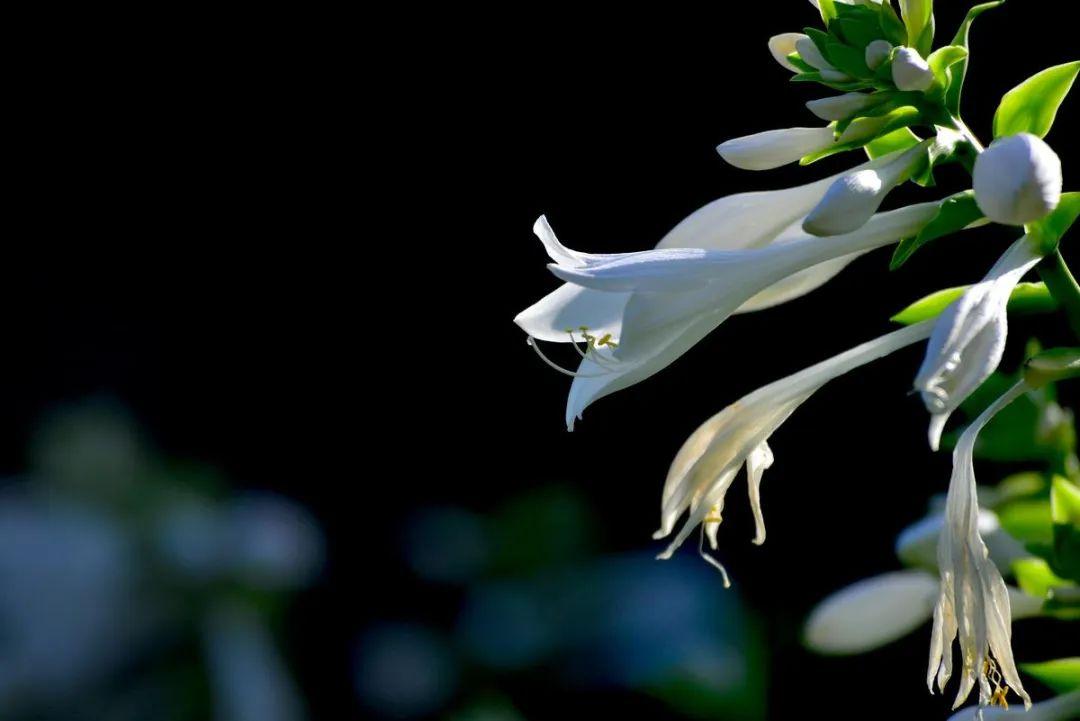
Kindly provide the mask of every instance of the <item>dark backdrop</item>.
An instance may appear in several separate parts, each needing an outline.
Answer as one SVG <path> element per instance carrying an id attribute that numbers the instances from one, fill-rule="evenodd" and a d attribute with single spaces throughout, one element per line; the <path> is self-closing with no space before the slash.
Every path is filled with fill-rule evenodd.
<path id="1" fill-rule="evenodd" d="M 689 212 L 726 193 L 795 185 L 843 168 L 854 156 L 757 174 L 726 167 L 713 148 L 727 138 L 771 128 L 817 123 L 801 104 L 819 91 L 790 84 L 765 47 L 769 36 L 816 22 L 806 2 L 717 4 L 710 10 L 617 8 L 604 14 L 546 6 L 418 11 L 408 21 L 372 18 L 359 37 L 359 62 L 348 48 L 254 41 L 257 64 L 230 51 L 192 52 L 193 62 L 102 63 L 102 72 L 63 83 L 63 113 L 43 113 L 30 153 L 41 153 L 14 199 L 29 215 L 3 275 L 8 343 L 0 420 L 0 468 L 19 471 L 32 422 L 56 403 L 103 392 L 130 404 L 157 443 L 170 453 L 218 464 L 242 484 L 281 490 L 314 508 L 330 541 L 326 579 L 300 598 L 289 618 L 288 645 L 316 719 L 336 717 L 355 703 L 350 670 L 358 632 L 378 618 L 449 619 L 451 599 L 419 589 L 399 553 L 402 523 L 420 505 L 456 502 L 483 513 L 514 494 L 555 480 L 579 486 L 601 514 L 602 551 L 660 550 L 651 540 L 666 466 L 685 437 L 706 417 L 753 388 L 889 330 L 888 316 L 930 290 L 978 280 L 1013 236 L 992 227 L 932 245 L 898 272 L 888 273 L 888 251 L 871 253 L 814 294 L 776 309 L 733 318 L 664 372 L 591 407 L 572 435 L 561 424 L 568 380 L 541 366 L 511 318 L 556 285 L 530 225 L 543 212 L 568 246 L 594 252 L 646 249 Z M 926 630 L 886 650 L 853 659 L 819 659 L 798 646 L 799 624 L 816 600 L 851 581 L 896 567 L 893 539 L 948 482 L 950 459 L 925 448 L 926 414 L 917 398 L 906 396 L 920 353 L 912 348 L 832 383 L 803 407 L 771 440 L 778 459 L 763 488 L 770 539 L 762 549 L 751 545 L 752 523 L 741 480 L 731 494 L 719 551 L 747 603 L 762 613 L 771 657 L 770 719 L 835 707 L 838 719 L 902 708 L 907 718 L 942 717 L 944 702 L 923 689 Z M 999 95 L 1028 75 L 1075 56 L 1073 24 L 1040 19 L 1060 3 L 1015 1 L 977 21 L 963 114 L 984 139 Z M 527 718 L 550 718 L 570 708 L 613 715 L 643 710 L 638 699 L 545 688 L 514 699 Z M 1048 139 L 1066 162 L 1066 185 L 1075 184 L 1077 108 L 1073 98 Z M 1015 322 L 1007 368 L 1028 336 L 1063 341 L 1043 319 Z M 1018 651 L 1053 648 L 1055 628 L 1033 622 L 1017 640 Z M 968 3 L 938 2 L 939 42 L 952 34 Z M 890 205 L 960 189 L 963 176 L 946 168 L 941 191 L 902 190 Z"/>

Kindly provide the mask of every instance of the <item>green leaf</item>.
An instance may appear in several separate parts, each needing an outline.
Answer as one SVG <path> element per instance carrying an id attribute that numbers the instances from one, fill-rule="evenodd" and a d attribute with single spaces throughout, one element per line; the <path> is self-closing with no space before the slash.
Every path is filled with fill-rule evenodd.
<path id="1" fill-rule="evenodd" d="M 1063 347 L 1046 350 L 1027 360 L 1024 367 L 1024 379 L 1032 388 L 1039 388 L 1047 384 L 1080 376 L 1080 348 L 1067 348 Z"/>
<path id="2" fill-rule="evenodd" d="M 928 242 L 961 230 L 984 217 L 976 203 L 973 190 L 969 190 L 949 197 L 940 204 L 937 215 L 924 226 L 916 236 L 902 240 L 895 250 L 890 263 L 890 271 L 900 267 L 920 248 Z"/>
<path id="3" fill-rule="evenodd" d="M 1080 488 L 1061 476 L 1055 476 L 1051 485 L 1051 513 L 1052 521 L 1057 525 L 1072 525 L 1080 530 Z"/>
<path id="4" fill-rule="evenodd" d="M 908 44 L 918 50 L 924 58 L 929 54 L 932 47 L 934 32 L 933 0 L 900 0 L 900 7 L 907 33 Z"/>
<path id="5" fill-rule="evenodd" d="M 952 80 L 946 92 L 946 108 L 955 115 L 959 114 L 961 94 L 967 71 L 968 59 L 964 58 L 951 68 Z M 985 11 L 995 8 L 1003 4 L 1006 0 L 994 0 L 996 1 L 983 3 L 970 9 L 965 19 L 958 30 L 951 44 L 955 46 L 970 48 L 969 41 L 970 28 L 974 20 Z"/>
<path id="6" fill-rule="evenodd" d="M 1032 557 L 1012 561 L 1012 569 L 1018 585 L 1025 593 L 1036 598 L 1045 599 L 1050 595 L 1052 589 L 1072 585 L 1069 581 L 1057 577 L 1044 559 Z"/>
<path id="7" fill-rule="evenodd" d="M 993 122 L 993 134 L 995 138 L 1023 132 L 1027 132 L 1044 138 L 1052 126 L 1059 107 L 1071 88 L 1080 69 L 1080 60 L 1067 63 L 1049 68 L 1029 78 L 1005 94 L 996 110 Z"/>
<path id="8" fill-rule="evenodd" d="M 843 17 L 836 19 L 830 26 L 830 30 L 842 38 L 844 42 L 856 48 L 865 49 L 869 43 L 882 38 L 882 32 L 875 13 L 865 8 L 871 15 L 870 22 Z M 843 6 L 847 7 L 861 7 L 859 6 Z"/>
<path id="9" fill-rule="evenodd" d="M 1080 688 L 1080 657 L 1070 657 L 1039 663 L 1020 664 L 1020 668 L 1026 673 L 1053 690 L 1056 694 L 1065 694 Z"/>
<path id="10" fill-rule="evenodd" d="M 1025 231 L 1035 239 L 1044 254 L 1049 254 L 1056 250 L 1061 239 L 1068 231 L 1080 215 L 1080 192 L 1063 193 L 1057 208 L 1045 217 L 1038 221 L 1027 225 Z"/>
<path id="11" fill-rule="evenodd" d="M 900 150 L 906 150 L 920 143 L 922 139 L 909 128 L 905 127 L 879 137 L 867 144 L 864 149 L 869 158 L 873 159 Z"/>
<path id="12" fill-rule="evenodd" d="M 938 81 L 947 86 L 950 81 L 950 77 L 946 73 L 947 69 L 959 62 L 967 58 L 968 53 L 967 49 L 961 46 L 950 45 L 942 47 L 935 51 L 927 58 L 927 62 Z"/>
<path id="13" fill-rule="evenodd" d="M 834 0 L 819 0 L 818 3 L 822 19 L 827 27 L 838 15 L 837 9 Z"/>
<path id="14" fill-rule="evenodd" d="M 1053 554 L 1050 564 L 1054 572 L 1058 575 L 1071 580 L 1080 582 L 1080 488 L 1061 476 L 1055 476 L 1052 482 L 1050 498 L 1051 514 L 1054 525 Z"/>
<path id="15" fill-rule="evenodd" d="M 883 0 L 880 6 L 880 24 L 884 37 L 890 41 L 893 45 L 906 45 L 908 36 L 905 25 L 896 12 L 892 4 L 892 0 Z"/>
<path id="16" fill-rule="evenodd" d="M 906 326 L 936 317 L 951 303 L 961 296 L 969 286 L 960 286 L 935 292 L 913 303 L 889 319 Z M 1057 302 L 1047 289 L 1044 283 L 1019 283 L 1013 291 L 1008 304 L 1008 312 L 1015 314 L 1046 313 L 1056 310 L 1058 306 Z"/>
<path id="17" fill-rule="evenodd" d="M 865 77 L 870 75 L 870 70 L 865 61 L 865 52 L 844 44 L 834 41 L 830 41 L 827 46 L 830 60 L 838 69 L 854 77 Z"/>
<path id="18" fill-rule="evenodd" d="M 1012 536 L 1023 543 L 1034 543 L 1051 544 L 1053 537 L 1053 530 L 1049 503 L 1046 499 L 1014 501 L 997 510 L 998 516 L 1003 528 Z"/>

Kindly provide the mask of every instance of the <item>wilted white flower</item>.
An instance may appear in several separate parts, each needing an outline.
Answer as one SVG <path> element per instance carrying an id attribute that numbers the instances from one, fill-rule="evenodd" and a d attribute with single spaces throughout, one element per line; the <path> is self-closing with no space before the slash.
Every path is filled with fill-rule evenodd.
<path id="1" fill-rule="evenodd" d="M 893 48 L 892 44 L 882 38 L 871 42 L 866 46 L 864 59 L 868 67 L 872 70 L 876 70 L 883 63 L 887 60 L 891 53 Z"/>
<path id="2" fill-rule="evenodd" d="M 755 542 L 764 542 L 765 534 L 759 491 L 762 473 L 772 462 L 772 453 L 767 444 L 768 439 L 796 408 L 827 382 L 855 368 L 928 337 L 933 325 L 928 321 L 885 335 L 761 388 L 742 398 L 708 420 L 689 437 L 676 456 L 668 472 L 662 498 L 661 526 L 653 538 L 660 539 L 669 536 L 684 513 L 690 514 L 660 559 L 668 559 L 695 529 L 701 526 L 712 547 L 716 547 L 716 526 L 720 523 L 726 494 L 743 464 L 747 465 L 751 499 L 757 530 Z M 705 556 L 722 571 L 722 566 Z"/>
<path id="3" fill-rule="evenodd" d="M 923 570 L 911 569 L 885 574 L 862 580 L 829 596 L 811 612 L 804 629 L 804 642 L 808 648 L 822 654 L 839 655 L 864 653 L 888 644 L 906 635 L 931 619 L 941 587 L 938 577 Z M 1040 615 L 1044 600 L 1033 597 L 1009 586 L 1013 620 Z"/>
<path id="4" fill-rule="evenodd" d="M 1029 133 L 1022 133 L 998 139 L 977 157 L 973 174 L 973 185 L 976 202 L 984 214 L 995 222 L 1012 225 L 1022 225 L 1040 219 L 1058 206 L 1062 190 L 1062 166 L 1059 157 L 1043 140 Z"/>
<path id="5" fill-rule="evenodd" d="M 1026 721 L 1074 721 L 1080 717 L 1080 690 L 1075 690 L 1052 699 L 1035 704 L 1028 709 L 1012 708 L 1014 709 L 998 708 L 981 709 L 973 707 L 964 709 L 950 717 L 949 721 L 1018 721 L 1022 719 Z"/>
<path id="6" fill-rule="evenodd" d="M 952 642 L 958 639 L 961 653 L 960 684 L 953 708 L 960 707 L 978 682 L 980 705 L 1002 702 L 1011 687 L 1029 707 L 1031 702 L 1019 678 L 1011 650 L 1011 607 L 1009 593 L 1001 574 L 988 556 L 988 551 L 978 531 L 978 498 L 973 463 L 974 446 L 978 433 L 995 414 L 1025 392 L 1028 388 L 1021 381 L 986 409 L 962 434 L 953 453 L 953 471 L 946 502 L 946 522 L 939 545 L 939 563 L 941 579 L 941 594 L 935 609 L 927 681 L 932 693 L 935 683 L 942 692 L 953 674 Z"/>
<path id="7" fill-rule="evenodd" d="M 943 129 L 934 139 L 925 140 L 899 155 L 889 162 L 877 167 L 856 170 L 842 176 L 831 185 L 819 204 L 808 214 L 803 224 L 803 229 L 812 235 L 826 236 L 852 232 L 863 225 L 879 208 L 890 191 L 913 175 L 929 156 L 937 156 L 951 152 L 961 137 L 957 134 Z"/>
<path id="8" fill-rule="evenodd" d="M 776 168 L 796 161 L 809 154 L 825 149 L 836 142 L 834 130 L 829 126 L 816 128 L 806 127 L 796 127 L 766 131 L 725 141 L 717 147 L 717 151 L 726 162 L 741 169 L 750 170 L 766 170 Z"/>
<path id="9" fill-rule="evenodd" d="M 893 57 L 892 74 L 894 83 L 899 90 L 920 92 L 928 89 L 934 83 L 934 74 L 925 59 L 914 48 L 902 47 L 895 51 Z"/>
<path id="10" fill-rule="evenodd" d="M 1041 259 L 1036 245 L 1026 235 L 1013 244 L 1000 258 L 983 280 L 967 289 L 962 296 L 947 307 L 938 319 L 923 362 L 914 383 L 932 417 L 929 429 L 930 446 L 936 450 L 945 424 L 952 411 L 996 369 L 1003 355 L 1007 332 L 1007 304 L 1012 291 L 1023 275 Z"/>
<path id="11" fill-rule="evenodd" d="M 577 350 L 583 359 L 576 373 L 553 366 L 574 377 L 567 406 L 566 422 L 572 430 L 574 420 L 593 400 L 634 384 L 667 366 L 748 301 L 780 281 L 822 264 L 893 243 L 922 227 L 937 212 L 937 203 L 924 203 L 880 214 L 854 233 L 822 239 L 804 234 L 795 225 L 766 247 L 737 250 L 711 250 L 699 248 L 664 248 L 634 253 L 595 255 L 579 253 L 561 245 L 542 216 L 534 228 L 554 262 L 548 267 L 560 280 L 614 296 L 610 302 L 623 304 L 618 319 L 618 336 L 611 329 L 599 336 L 592 330 L 580 330 L 587 351 Z M 564 333 L 578 340 L 571 325 Z"/>
<path id="12" fill-rule="evenodd" d="M 897 537 L 895 549 L 898 558 L 907 566 L 937 570 L 937 550 L 941 533 L 945 524 L 945 513 L 934 513 L 904 529 Z M 1002 528 L 999 518 L 993 511 L 981 508 L 979 512 L 978 529 L 990 552 L 991 559 L 1000 567 L 1009 568 L 1013 561 L 1030 556 L 1022 544 Z"/>
<path id="13" fill-rule="evenodd" d="M 851 116 L 875 102 L 872 97 L 864 93 L 850 92 L 843 95 L 812 100 L 806 103 L 806 107 L 816 116 L 827 121 L 839 121 Z"/>

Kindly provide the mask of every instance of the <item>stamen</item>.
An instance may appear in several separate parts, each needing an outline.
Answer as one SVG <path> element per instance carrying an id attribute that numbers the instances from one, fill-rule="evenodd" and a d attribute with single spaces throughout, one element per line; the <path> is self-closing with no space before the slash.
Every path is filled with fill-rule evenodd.
<path id="1" fill-rule="evenodd" d="M 730 588 L 731 584 L 728 574 L 724 566 L 718 561 L 707 553 L 704 546 L 705 535 L 704 526 L 702 524 L 699 535 L 699 546 L 698 548 L 699 556 L 715 568 L 722 574 L 723 584 L 725 589 Z"/>
<path id="2" fill-rule="evenodd" d="M 587 348 L 586 352 L 581 350 L 575 337 L 572 330 L 567 330 L 571 341 L 571 345 L 581 358 L 588 360 L 612 372 L 617 372 L 618 369 L 607 364 L 617 362 L 613 359 L 605 358 L 597 348 L 594 342 L 595 338 L 585 333 Z"/>
<path id="3" fill-rule="evenodd" d="M 614 371 L 607 369 L 599 373 L 583 373 L 579 371 L 571 371 L 557 364 L 548 358 L 540 349 L 535 338 L 530 335 L 527 338 L 527 343 L 545 363 L 555 370 L 563 374 L 576 378 L 590 378 L 601 377 L 609 375 Z"/>

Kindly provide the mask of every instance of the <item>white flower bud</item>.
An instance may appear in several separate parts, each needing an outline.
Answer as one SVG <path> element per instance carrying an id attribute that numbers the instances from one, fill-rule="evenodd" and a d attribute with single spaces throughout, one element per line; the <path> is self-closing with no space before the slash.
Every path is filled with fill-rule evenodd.
<path id="1" fill-rule="evenodd" d="M 838 121 L 847 118 L 865 108 L 874 101 L 867 94 L 852 92 L 843 95 L 818 99 L 806 102 L 806 107 L 815 115 L 823 120 L 830 121 Z"/>
<path id="2" fill-rule="evenodd" d="M 1060 159 L 1046 143 L 1034 135 L 1023 133 L 998 139 L 977 158 L 973 172 L 975 199 L 980 209 L 989 218 L 999 224 L 1022 225 L 1042 218 L 1059 204 L 1062 188 L 1062 168 Z"/>
<path id="3" fill-rule="evenodd" d="M 824 58 L 811 38 L 804 36 L 796 40 L 795 47 L 802 60 L 815 68 L 819 70 L 835 70 L 835 67 Z"/>
<path id="4" fill-rule="evenodd" d="M 865 62 L 870 69 L 874 70 L 881 66 L 890 55 L 893 47 L 891 43 L 882 39 L 871 41 L 867 46 L 865 52 Z"/>
<path id="5" fill-rule="evenodd" d="M 725 161 L 736 167 L 747 170 L 765 170 L 775 168 L 798 160 L 804 156 L 827 147 L 835 142 L 834 131 L 829 127 L 822 128 L 790 128 L 767 131 L 726 141 L 716 148 Z"/>
<path id="6" fill-rule="evenodd" d="M 805 34 L 799 33 L 784 33 L 771 37 L 768 43 L 769 49 L 776 62 L 789 71 L 796 73 L 803 71 L 788 60 L 788 56 L 797 52 L 796 43 L 803 38 L 809 38 Z"/>
<path id="7" fill-rule="evenodd" d="M 893 60 L 892 73 L 895 86 L 901 91 L 925 91 L 934 83 L 934 75 L 927 62 L 914 48 L 902 47 L 897 50 Z"/>

